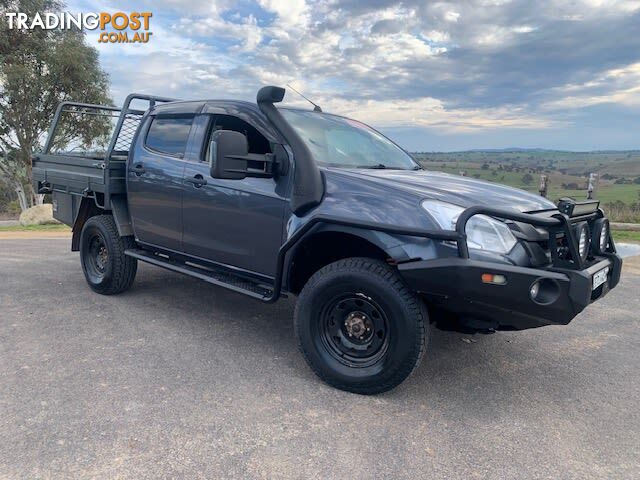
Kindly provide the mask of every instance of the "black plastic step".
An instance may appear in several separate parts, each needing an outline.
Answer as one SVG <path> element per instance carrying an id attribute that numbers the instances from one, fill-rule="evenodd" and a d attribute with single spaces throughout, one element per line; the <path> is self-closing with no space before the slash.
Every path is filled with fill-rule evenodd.
<path id="1" fill-rule="evenodd" d="M 231 271 L 220 268 L 219 269 L 197 266 L 187 263 L 172 260 L 163 255 L 156 254 L 142 249 L 127 249 L 124 254 L 148 263 L 183 274 L 203 280 L 209 283 L 265 301 L 269 301 L 273 294 L 273 289 L 269 286 L 240 276 Z"/>

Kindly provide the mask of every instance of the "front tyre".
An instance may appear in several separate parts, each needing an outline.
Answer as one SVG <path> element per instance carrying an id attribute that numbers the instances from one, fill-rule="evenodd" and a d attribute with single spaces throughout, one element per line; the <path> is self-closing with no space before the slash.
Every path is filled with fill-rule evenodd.
<path id="1" fill-rule="evenodd" d="M 294 324 L 300 348 L 309 365 L 322 380 L 339 389 L 361 394 L 375 394 L 390 390 L 406 379 L 418 365 L 425 350 L 428 333 L 428 316 L 423 302 L 408 289 L 395 270 L 383 262 L 367 258 L 348 258 L 325 266 L 313 275 L 301 292 L 295 310 Z"/>
<path id="2" fill-rule="evenodd" d="M 80 257 L 85 278 L 91 289 L 100 294 L 108 295 L 120 293 L 130 288 L 135 278 L 137 267 L 137 260 L 124 254 L 125 249 L 134 247 L 135 243 L 132 237 L 120 237 L 114 220 L 110 214 L 91 217 L 84 225 L 81 233 L 80 244 Z"/>

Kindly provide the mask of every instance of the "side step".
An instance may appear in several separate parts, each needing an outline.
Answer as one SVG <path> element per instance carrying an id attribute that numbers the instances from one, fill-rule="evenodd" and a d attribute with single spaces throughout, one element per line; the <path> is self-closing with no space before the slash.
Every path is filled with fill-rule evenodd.
<path id="1" fill-rule="evenodd" d="M 141 249 L 127 249 L 124 253 L 126 255 L 157 266 L 193 277 L 200 279 L 212 284 L 267 302 L 272 301 L 273 291 L 272 287 L 240 276 L 231 271 L 221 269 L 206 268 L 172 260 L 162 255 L 155 254 Z"/>

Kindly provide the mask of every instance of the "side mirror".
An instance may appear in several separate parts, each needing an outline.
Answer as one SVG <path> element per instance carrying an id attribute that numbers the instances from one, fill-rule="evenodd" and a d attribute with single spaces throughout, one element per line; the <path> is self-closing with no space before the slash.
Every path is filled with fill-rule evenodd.
<path id="1" fill-rule="evenodd" d="M 246 136 L 238 132 L 227 130 L 219 130 L 212 133 L 209 149 L 209 158 L 210 174 L 212 178 L 231 179 L 244 179 L 247 175 L 247 166 L 248 144 Z"/>

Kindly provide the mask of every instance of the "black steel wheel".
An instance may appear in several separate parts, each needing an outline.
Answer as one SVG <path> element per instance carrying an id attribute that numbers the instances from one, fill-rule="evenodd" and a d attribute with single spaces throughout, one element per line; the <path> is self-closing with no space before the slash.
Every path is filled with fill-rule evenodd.
<path id="1" fill-rule="evenodd" d="M 390 390 L 405 380 L 418 365 L 424 351 L 427 339 L 428 321 L 426 309 L 422 301 L 408 289 L 395 270 L 383 262 L 367 258 L 349 258 L 327 265 L 312 276 L 299 296 L 295 314 L 295 327 L 301 350 L 310 366 L 319 377 L 331 385 L 344 390 L 364 394 L 372 394 Z"/>
<path id="2" fill-rule="evenodd" d="M 318 339 L 322 344 L 323 348 L 338 361 L 348 366 L 355 367 L 365 367 L 374 364 L 385 354 L 388 347 L 388 328 L 386 316 L 383 310 L 377 305 L 373 299 L 361 292 L 341 294 L 328 303 L 319 316 L 320 325 Z"/>
<path id="3" fill-rule="evenodd" d="M 87 282 L 92 289 L 98 293 L 110 295 L 122 292 L 130 288 L 135 278 L 137 267 L 137 261 L 133 258 L 126 256 L 123 252 L 128 248 L 132 248 L 135 243 L 132 237 L 119 237 L 113 216 L 108 215 L 92 216 L 83 227 L 80 239 L 80 255 L 82 267 Z"/>
<path id="4" fill-rule="evenodd" d="M 95 230 L 88 234 L 87 243 L 89 244 L 83 253 L 83 261 L 86 267 L 86 273 L 91 278 L 91 282 L 95 284 L 103 281 L 107 268 L 109 257 L 105 239 L 99 230 Z"/>

